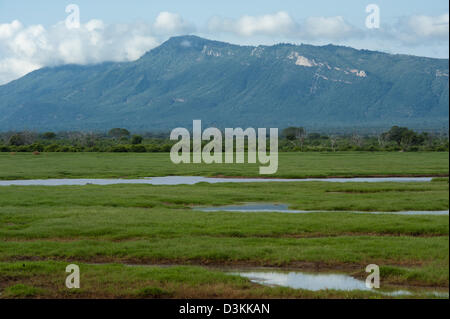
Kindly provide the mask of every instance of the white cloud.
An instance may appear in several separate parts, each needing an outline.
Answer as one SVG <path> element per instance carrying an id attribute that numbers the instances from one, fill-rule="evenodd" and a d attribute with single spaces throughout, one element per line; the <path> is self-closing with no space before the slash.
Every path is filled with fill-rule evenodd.
<path id="1" fill-rule="evenodd" d="M 154 28 L 157 33 L 166 35 L 168 34 L 172 35 L 181 34 L 185 34 L 193 32 L 196 29 L 193 25 L 187 22 L 178 14 L 173 13 L 169 12 L 161 12 L 157 17 L 154 24 Z"/>
<path id="2" fill-rule="evenodd" d="M 30 72 L 37 69 L 41 68 L 42 66 L 38 64 L 34 64 L 26 60 L 13 58 L 0 59 L 0 84 L 5 83 L 9 81 L 25 75 Z"/>
<path id="3" fill-rule="evenodd" d="M 253 16 L 245 15 L 238 19 L 228 19 L 219 17 L 215 17 L 210 20 L 208 24 L 209 30 L 213 32 L 229 32 L 241 36 L 247 37 L 257 35 L 281 35 L 288 36 L 295 32 L 297 25 L 287 12 L 281 11 L 277 13 L 258 16 Z"/>
<path id="4" fill-rule="evenodd" d="M 138 59 L 146 52 L 151 48 L 155 47 L 160 43 L 156 39 L 140 35 L 136 35 L 128 40 L 125 45 L 126 46 L 125 53 L 125 60 L 129 61 L 133 61 Z"/>
<path id="5" fill-rule="evenodd" d="M 211 34 L 227 33 L 244 38 L 250 38 L 255 36 L 282 37 L 297 41 L 305 40 L 314 42 L 327 41 L 341 42 L 350 39 L 372 38 L 376 37 L 380 39 L 391 40 L 393 39 L 405 45 L 431 40 L 444 40 L 448 42 L 449 30 L 449 13 L 434 17 L 432 16 L 419 15 L 399 18 L 395 26 L 384 25 L 380 30 L 371 30 L 364 28 L 358 28 L 352 25 L 341 16 L 327 17 L 309 17 L 305 19 L 300 23 L 296 22 L 287 12 L 282 11 L 274 14 L 255 16 L 245 15 L 237 19 L 229 19 L 216 16 L 210 19 L 208 23 L 208 29 Z"/>
<path id="6" fill-rule="evenodd" d="M 341 40 L 346 38 L 359 36 L 360 32 L 352 26 L 341 16 L 337 16 L 335 17 L 310 17 L 306 19 L 305 23 L 301 25 L 301 36 L 306 39 L 337 39 Z"/>
<path id="7" fill-rule="evenodd" d="M 448 38 L 449 34 L 449 13 L 439 16 L 435 17 L 427 16 L 412 16 L 409 20 L 409 25 L 415 34 L 421 37 L 429 37 Z"/>
<path id="8" fill-rule="evenodd" d="M 448 13 L 437 16 L 418 15 L 401 17 L 394 24 L 382 24 L 381 29 L 366 33 L 366 37 L 358 47 L 362 47 L 363 43 L 367 49 L 387 51 L 391 53 L 400 53 L 443 58 L 448 58 L 449 54 L 449 39 L 449 15 Z"/>
<path id="9" fill-rule="evenodd" d="M 0 24 L 0 39 L 2 39 L 9 38 L 10 37 L 20 29 L 22 28 L 22 24 L 18 20 L 14 20 L 12 23 L 8 24 Z"/>
<path id="10" fill-rule="evenodd" d="M 0 85 L 20 77 L 42 67 L 71 63 L 82 64 L 98 63 L 106 61 L 132 61 L 141 57 L 144 53 L 158 45 L 169 36 L 191 33 L 197 28 L 182 18 L 178 13 L 161 12 L 153 23 L 117 24 L 107 25 L 100 20 L 91 20 L 75 29 L 67 29 L 63 21 L 47 28 L 41 25 L 25 26 L 18 20 L 0 25 Z M 297 23 L 287 12 L 281 11 L 276 13 L 257 16 L 245 15 L 236 19 L 216 17 L 209 20 L 206 34 L 211 38 L 217 38 L 223 33 L 231 36 L 230 42 L 248 41 L 253 44 L 260 43 L 262 39 L 269 39 L 264 44 L 269 44 L 282 41 L 305 42 L 316 44 L 335 43 L 376 50 L 401 52 L 435 56 L 448 56 L 449 17 L 448 13 L 437 16 L 418 15 L 400 18 L 394 25 L 382 25 L 381 29 L 375 30 L 354 27 L 341 16 L 331 17 L 309 17 Z M 182 46 L 190 46 L 186 41 Z"/>
<path id="11" fill-rule="evenodd" d="M 256 16 L 245 15 L 237 19 L 232 19 L 217 17 L 210 19 L 208 25 L 208 30 L 211 37 L 216 37 L 222 33 L 234 36 L 237 42 L 241 44 L 267 44 L 290 41 L 297 43 L 304 42 L 319 45 L 331 43 L 375 50 L 393 52 L 406 53 L 429 56 L 448 57 L 449 17 L 448 13 L 437 16 L 416 15 L 398 18 L 394 25 L 382 24 L 381 29 L 368 29 L 363 26 L 357 28 L 351 24 L 342 16 L 322 17 L 308 17 L 298 22 L 287 13 L 282 11 L 275 14 Z M 255 38 L 255 36 L 263 36 L 263 38 Z"/>
<path id="12" fill-rule="evenodd" d="M 209 21 L 208 26 L 210 32 L 220 32 L 231 33 L 243 37 L 249 37 L 257 35 L 270 36 L 276 36 L 294 39 L 306 39 L 321 40 L 326 39 L 330 40 L 335 39 L 341 39 L 353 36 L 360 35 L 357 29 L 352 26 L 341 16 L 331 17 L 309 17 L 302 23 L 298 23 L 286 12 L 283 11 L 273 14 L 258 16 L 251 16 L 247 15 L 243 16 L 238 19 L 229 19 L 218 17 L 214 17 Z"/>
<path id="13" fill-rule="evenodd" d="M 418 15 L 407 17 L 400 19 L 398 24 L 394 28 L 393 35 L 403 41 L 410 43 L 429 41 L 440 41 L 444 40 L 448 41 L 449 33 L 449 14 L 448 13 L 438 16 L 434 16 Z"/>
<path id="14" fill-rule="evenodd" d="M 85 64 L 98 63 L 106 61 L 132 61 L 138 59 L 146 52 L 158 45 L 169 36 L 184 33 L 194 28 L 179 15 L 162 11 L 158 16 L 153 24 L 138 23 L 134 24 L 120 24 L 106 25 L 100 20 L 91 20 L 77 28 L 67 29 L 64 22 L 60 22 L 46 29 L 41 25 L 33 25 L 25 27 L 20 21 L 15 20 L 10 23 L 0 24 L 0 85 L 20 77 L 30 72 L 45 66 L 51 66 L 63 64 Z"/>

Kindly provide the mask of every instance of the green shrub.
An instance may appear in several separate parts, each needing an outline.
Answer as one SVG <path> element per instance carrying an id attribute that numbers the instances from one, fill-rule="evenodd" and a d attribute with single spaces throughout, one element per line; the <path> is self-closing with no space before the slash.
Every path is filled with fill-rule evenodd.
<path id="1" fill-rule="evenodd" d="M 160 152 L 160 150 L 159 146 L 152 144 L 147 146 L 147 151 L 150 152 L 154 153 L 159 152 Z"/>
<path id="2" fill-rule="evenodd" d="M 142 144 L 143 139 L 142 136 L 138 135 L 133 135 L 132 138 L 131 143 L 134 145 Z"/>
<path id="3" fill-rule="evenodd" d="M 172 146 L 168 144 L 165 144 L 161 146 L 161 151 L 164 152 L 170 152 L 172 147 Z"/>
<path id="4" fill-rule="evenodd" d="M 130 149 L 132 151 L 130 152 L 141 153 L 145 153 L 147 151 L 144 145 L 140 144 L 136 145 L 132 145 Z"/>
<path id="5" fill-rule="evenodd" d="M 58 147 L 60 146 L 56 144 L 53 144 L 46 146 L 44 149 L 45 152 L 58 152 L 60 147 Z"/>
<path id="6" fill-rule="evenodd" d="M 100 152 L 100 148 L 98 146 L 94 146 L 92 147 L 87 148 L 83 151 L 88 152 Z"/>
<path id="7" fill-rule="evenodd" d="M 111 148 L 111 152 L 128 152 L 129 150 L 127 146 L 123 145 L 116 145 L 118 146 L 114 146 Z"/>
<path id="8" fill-rule="evenodd" d="M 59 152 L 70 152 L 71 150 L 71 148 L 67 146 L 62 146 L 56 151 Z"/>
<path id="9" fill-rule="evenodd" d="M 43 152 L 44 151 L 44 147 L 43 145 L 39 143 L 36 143 L 29 146 L 30 151 L 35 152 L 35 151 L 39 152 Z"/>
<path id="10" fill-rule="evenodd" d="M 16 146 L 15 149 L 16 152 L 30 152 L 32 151 L 29 146 L 25 145 L 21 145 L 23 146 Z"/>
<path id="11" fill-rule="evenodd" d="M 12 146 L 21 146 L 25 144 L 26 143 L 24 138 L 23 136 L 19 134 L 15 134 L 10 137 L 8 143 Z"/>

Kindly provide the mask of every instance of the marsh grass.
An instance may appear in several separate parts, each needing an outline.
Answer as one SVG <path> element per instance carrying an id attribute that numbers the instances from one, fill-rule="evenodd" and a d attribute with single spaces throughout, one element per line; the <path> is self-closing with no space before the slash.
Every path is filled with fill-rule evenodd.
<path id="1" fill-rule="evenodd" d="M 48 261 L 38 262 L 0 262 L 0 273 L 8 278 L 7 282 L 3 281 L 0 285 L 3 298 L 65 298 L 69 299 L 76 298 L 382 298 L 379 294 L 366 291 L 340 291 L 330 290 L 317 292 L 279 287 L 266 287 L 252 283 L 246 278 L 203 267 L 185 266 L 160 267 L 156 266 L 129 266 L 117 264 L 107 264 L 97 265 L 80 263 L 81 285 L 80 289 L 68 290 L 64 284 L 66 274 L 64 270 L 67 263 L 62 262 Z M 33 286 L 18 284 L 19 281 L 33 282 Z M 420 294 L 414 297 L 421 297 Z"/>
<path id="2" fill-rule="evenodd" d="M 203 266 L 232 267 L 273 266 L 288 269 L 328 271 L 336 270 L 364 278 L 366 265 L 375 263 L 381 266 L 383 282 L 404 285 L 449 287 L 449 216 L 413 216 L 352 214 L 345 211 L 449 210 L 448 178 L 435 178 L 432 183 L 337 183 L 315 182 L 296 183 L 210 184 L 167 186 L 140 185 L 25 187 L 16 186 L 0 187 L 0 292 L 2 298 L 321 298 L 382 298 L 370 292 L 307 291 L 256 285 L 245 279 Z M 132 177 L 178 175 L 217 175 L 256 176 L 258 167 L 250 165 L 175 166 L 168 162 L 168 154 L 54 154 L 42 153 L 39 157 L 28 154 L 0 154 L 0 179 L 96 177 Z M 281 164 L 278 177 L 386 175 L 409 175 L 448 174 L 448 153 L 338 153 L 332 154 L 307 153 L 303 154 L 280 154 Z M 340 212 L 298 214 L 264 213 L 202 212 L 194 210 L 198 206 L 213 206 L 247 203 L 288 203 L 292 209 L 311 210 L 336 210 Z M 71 262 L 81 266 L 81 290 L 69 290 L 65 288 L 66 267 Z M 174 265 L 170 267 L 144 266 L 151 264 Z"/>
<path id="3" fill-rule="evenodd" d="M 37 179 L 60 178 L 127 178 L 182 175 L 187 176 L 236 176 L 259 177 L 259 164 L 186 164 L 176 165 L 171 162 L 169 153 L 64 153 L 43 153 L 39 156 L 34 156 L 30 153 L 16 153 L 12 155 L 8 153 L 0 153 L 0 179 Z M 400 176 L 413 175 L 448 175 L 449 166 L 448 157 L 448 152 L 407 152 L 403 153 L 393 152 L 331 152 L 329 153 L 279 153 L 279 171 L 273 177 L 293 178 L 339 176 L 347 177 L 380 175 L 385 176 L 396 175 Z"/>
<path id="4" fill-rule="evenodd" d="M 28 298 L 40 296 L 44 295 L 48 292 L 44 289 L 35 287 L 22 284 L 17 284 L 5 288 L 5 289 L 3 293 L 3 297 L 10 298 Z"/>
<path id="5" fill-rule="evenodd" d="M 298 182 L 284 183 L 255 183 L 243 184 L 237 183 L 215 184 L 202 183 L 195 185 L 162 186 L 144 185 L 121 185 L 99 186 L 95 185 L 47 187 L 43 186 L 18 186 L 0 187 L 0 207 L 40 207 L 44 206 L 55 207 L 91 207 L 95 206 L 112 207 L 157 208 L 185 209 L 197 206 L 221 205 L 251 202 L 285 203 L 290 204 L 292 209 L 313 210 L 362 211 L 444 210 L 448 209 L 448 182 L 420 183 L 357 183 Z"/>

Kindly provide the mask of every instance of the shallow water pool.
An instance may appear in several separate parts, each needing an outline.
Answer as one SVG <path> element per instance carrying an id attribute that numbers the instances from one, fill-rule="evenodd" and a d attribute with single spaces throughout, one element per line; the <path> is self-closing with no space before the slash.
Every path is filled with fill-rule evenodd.
<path id="1" fill-rule="evenodd" d="M 268 286 L 279 286 L 314 291 L 329 290 L 352 291 L 369 291 L 389 296 L 409 296 L 417 294 L 424 294 L 447 299 L 449 295 L 448 291 L 442 291 L 426 289 L 415 290 L 395 289 L 373 289 L 367 287 L 365 281 L 354 278 L 348 275 L 340 274 L 316 274 L 300 272 L 287 272 L 265 271 L 251 271 L 249 272 L 241 272 L 235 273 L 252 281 L 252 282 Z"/>
<path id="2" fill-rule="evenodd" d="M 375 212 L 352 211 L 338 211 L 316 210 L 293 210 L 289 209 L 289 205 L 285 204 L 245 204 L 241 205 L 234 205 L 211 207 L 198 207 L 193 209 L 205 212 L 230 212 L 253 213 L 273 212 L 284 213 L 291 213 L 295 214 L 308 213 L 340 212 L 344 212 L 362 214 L 381 214 L 404 215 L 449 215 L 449 211 L 409 211 L 387 212 Z"/>
<path id="3" fill-rule="evenodd" d="M 212 178 L 196 176 L 168 176 L 164 177 L 152 177 L 136 179 L 67 179 L 25 180 L 12 180 L 0 181 L 0 186 L 73 186 L 96 185 L 132 184 L 168 185 L 192 185 L 203 182 L 214 184 L 217 183 L 256 183 L 279 182 L 332 182 L 336 183 L 355 182 L 366 182 L 370 183 L 379 182 L 430 182 L 433 177 L 397 177 L 375 178 L 339 178 L 307 179 L 290 179 L 268 178 Z"/>

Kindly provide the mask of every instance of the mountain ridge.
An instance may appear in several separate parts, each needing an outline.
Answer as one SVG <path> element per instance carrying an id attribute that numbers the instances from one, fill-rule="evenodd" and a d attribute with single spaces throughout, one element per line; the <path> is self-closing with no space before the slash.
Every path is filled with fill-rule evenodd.
<path id="1" fill-rule="evenodd" d="M 191 36 L 172 37 L 134 62 L 107 62 L 91 65 L 67 65 L 43 68 L 0 87 L 0 130 L 103 130 L 113 127 L 125 127 L 136 130 L 168 130 L 179 126 L 190 127 L 193 119 L 201 119 L 205 125 L 222 127 L 285 127 L 293 125 L 314 128 L 388 127 L 396 124 L 420 128 L 448 127 L 448 60 L 392 54 L 332 45 L 321 46 L 285 44 L 269 46 L 242 46 Z"/>

